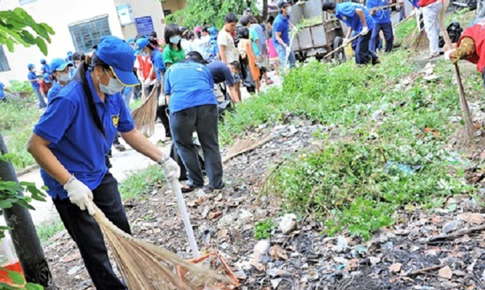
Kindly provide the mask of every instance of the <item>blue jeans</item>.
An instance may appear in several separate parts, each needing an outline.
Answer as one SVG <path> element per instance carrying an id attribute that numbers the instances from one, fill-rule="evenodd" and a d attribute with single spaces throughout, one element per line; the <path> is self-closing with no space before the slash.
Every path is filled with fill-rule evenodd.
<path id="1" fill-rule="evenodd" d="M 125 103 L 128 110 L 131 111 L 129 104 L 132 96 L 133 94 L 134 87 L 125 87 L 122 92 L 122 95 Z"/>
<path id="2" fill-rule="evenodd" d="M 286 65 L 287 59 L 287 53 L 286 48 L 279 44 L 275 44 L 275 46 L 278 56 L 279 60 L 280 60 L 281 66 L 283 69 Z M 294 68 L 296 63 L 296 61 L 294 53 L 292 49 L 288 57 L 289 62 L 290 64 L 290 68 Z"/>
<path id="3" fill-rule="evenodd" d="M 192 133 L 196 130 L 203 152 L 206 172 L 209 179 L 209 185 L 215 189 L 219 189 L 223 187 L 223 180 L 222 182 L 223 171 L 218 139 L 218 112 L 217 105 L 205 105 L 183 110 L 174 113 L 170 112 L 170 126 L 173 140 L 176 148 L 188 173 L 189 184 L 193 186 L 201 187 L 205 184 L 197 150 L 193 143 Z"/>
<path id="4" fill-rule="evenodd" d="M 47 105 L 43 97 L 40 92 L 40 88 L 33 88 L 33 90 L 37 96 L 39 101 L 39 108 L 43 108 L 47 107 Z"/>
<path id="5" fill-rule="evenodd" d="M 378 58 L 373 52 L 369 50 L 369 44 L 373 31 L 371 30 L 365 35 L 358 37 L 356 45 L 355 52 L 356 63 L 359 64 L 366 64 L 370 63 L 375 64 L 378 59 Z"/>
<path id="6" fill-rule="evenodd" d="M 383 32 L 386 44 L 385 47 L 385 52 L 391 52 L 393 45 L 393 38 L 394 40 L 392 24 L 390 21 L 389 23 L 381 24 L 375 24 L 374 28 L 373 28 L 371 37 L 370 42 L 370 47 L 369 48 L 371 52 L 375 53 L 377 44 L 380 40 L 379 32 L 382 30 Z"/>

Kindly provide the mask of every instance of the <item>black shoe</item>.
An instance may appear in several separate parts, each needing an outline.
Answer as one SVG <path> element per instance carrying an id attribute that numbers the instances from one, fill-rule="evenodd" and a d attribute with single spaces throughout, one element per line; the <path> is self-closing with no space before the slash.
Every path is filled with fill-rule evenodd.
<path id="1" fill-rule="evenodd" d="M 202 186 L 198 186 L 185 184 L 186 185 L 182 184 L 181 187 L 181 189 L 182 193 L 186 193 L 193 192 L 194 190 L 202 188 Z"/>

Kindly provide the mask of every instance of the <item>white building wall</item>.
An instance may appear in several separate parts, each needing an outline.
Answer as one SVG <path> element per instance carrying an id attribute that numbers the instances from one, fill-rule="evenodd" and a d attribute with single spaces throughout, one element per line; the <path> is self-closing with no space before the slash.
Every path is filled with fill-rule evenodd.
<path id="1" fill-rule="evenodd" d="M 153 22 L 154 28 L 159 38 L 163 38 L 164 26 L 164 16 L 161 2 L 158 0 L 114 0 L 115 5 L 117 6 L 130 3 L 134 19 L 138 17 L 151 16 Z M 135 38 L 138 33 L 137 28 L 135 23 L 122 26 L 122 31 L 125 39 L 131 38 Z"/>
<path id="2" fill-rule="evenodd" d="M 40 68 L 40 59 L 45 58 L 49 63 L 51 59 L 59 57 L 65 58 L 68 50 L 74 52 L 75 48 L 69 29 L 69 25 L 103 15 L 108 15 L 108 18 L 111 34 L 118 37 L 125 39 L 136 36 L 136 26 L 133 24 L 122 28 L 120 24 L 116 8 L 116 5 L 130 3 L 135 17 L 151 15 L 156 29 L 161 36 L 163 29 L 162 23 L 163 15 L 163 11 L 160 2 L 156 0 L 127 0 L 123 1 L 119 0 L 108 0 L 38 0 L 22 5 L 19 4 L 19 0 L 0 0 L 0 10 L 5 10 L 12 9 L 16 7 L 22 7 L 38 22 L 43 22 L 49 24 L 54 30 L 56 34 L 51 37 L 51 42 L 48 46 L 48 55 L 44 56 L 40 51 L 37 46 L 26 48 L 21 45 L 15 46 L 15 50 L 12 54 L 4 45 L 4 49 L 10 67 L 10 71 L 0 72 L 0 81 L 6 84 L 11 80 L 26 80 L 28 72 L 27 67 L 28 63 L 34 63 L 36 68 Z"/>

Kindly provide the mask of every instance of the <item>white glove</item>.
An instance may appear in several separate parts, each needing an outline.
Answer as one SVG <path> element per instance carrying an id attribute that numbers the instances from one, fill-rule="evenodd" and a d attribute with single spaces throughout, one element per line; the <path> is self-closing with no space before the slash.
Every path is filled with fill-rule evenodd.
<path id="1" fill-rule="evenodd" d="M 67 192 L 69 198 L 72 203 L 77 205 L 82 211 L 87 209 L 89 214 L 93 215 L 95 212 L 92 202 L 93 196 L 92 192 L 85 184 L 78 180 L 73 176 L 69 180 L 64 186 L 64 188 Z"/>
<path id="2" fill-rule="evenodd" d="M 413 9 L 416 11 L 415 14 L 415 15 L 419 17 L 422 13 L 422 10 L 420 9 Z"/>
<path id="3" fill-rule="evenodd" d="M 179 179 L 180 175 L 180 168 L 178 164 L 171 158 L 162 157 L 162 159 L 158 162 L 161 166 L 164 172 L 165 177 L 169 180 L 175 179 Z"/>
<path id="4" fill-rule="evenodd" d="M 149 78 L 145 79 L 144 85 L 147 87 L 150 86 L 151 82 L 151 80 L 152 79 Z"/>
<path id="5" fill-rule="evenodd" d="M 350 42 L 348 38 L 345 38 L 343 41 L 342 46 L 346 47 L 349 43 Z"/>
<path id="6" fill-rule="evenodd" d="M 445 51 L 444 56 L 445 60 L 450 60 L 450 54 L 457 49 L 453 49 Z"/>
<path id="7" fill-rule="evenodd" d="M 366 26 L 364 26 L 361 32 L 361 35 L 366 35 L 369 31 L 368 27 Z"/>

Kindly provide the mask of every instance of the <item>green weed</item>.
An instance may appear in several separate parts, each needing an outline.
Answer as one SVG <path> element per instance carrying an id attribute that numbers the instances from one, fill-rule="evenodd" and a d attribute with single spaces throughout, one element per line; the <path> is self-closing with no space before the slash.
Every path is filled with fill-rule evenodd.
<path id="1" fill-rule="evenodd" d="M 36 226 L 37 233 L 41 242 L 43 244 L 47 242 L 54 236 L 58 233 L 65 229 L 65 228 L 60 218 L 55 218 L 55 219 L 48 221 Z"/>
<path id="2" fill-rule="evenodd" d="M 164 180 L 164 176 L 160 166 L 153 165 L 144 170 L 139 171 L 132 174 L 123 181 L 120 185 L 120 192 L 123 200 L 140 197 L 149 193 L 155 184 L 159 183 Z"/>
<path id="3" fill-rule="evenodd" d="M 14 153 L 15 157 L 12 161 L 17 171 L 25 168 L 31 165 L 35 164 L 35 159 L 26 151 L 26 145 L 34 126 L 38 121 L 43 111 L 37 109 L 36 101 L 32 97 L 27 99 L 11 100 L 0 104 L 0 131 L 3 135 L 9 152 Z"/>
<path id="4" fill-rule="evenodd" d="M 255 224 L 254 231 L 254 236 L 256 240 L 260 240 L 267 239 L 272 237 L 272 232 L 275 227 L 274 221 L 271 219 L 266 219 L 268 220 L 261 221 Z"/>
<path id="5" fill-rule="evenodd" d="M 391 225 L 394 221 L 392 215 L 394 209 L 408 205 L 427 207 L 435 206 L 446 196 L 464 192 L 473 193 L 474 189 L 466 185 L 464 179 L 464 162 L 460 156 L 446 148 L 447 140 L 462 125 L 450 122 L 450 117 L 460 115 L 458 96 L 449 63 L 439 63 L 434 71 L 442 77 L 439 82 L 429 83 L 414 73 L 421 69 L 410 62 L 408 52 L 400 51 L 380 57 L 384 65 L 361 68 L 350 62 L 338 66 L 313 62 L 303 67 L 291 71 L 286 77 L 281 89 L 275 89 L 246 101 L 236 108 L 235 112 L 227 115 L 221 127 L 221 140 L 229 144 L 235 137 L 264 123 L 273 124 L 279 123 L 283 114 L 289 113 L 321 123 L 338 125 L 343 139 L 328 139 L 327 134 L 315 134 L 315 138 L 327 139 L 321 152 L 304 152 L 293 156 L 275 171 L 265 191 L 275 193 L 283 199 L 283 210 L 303 215 L 307 214 L 325 221 L 328 233 L 333 234 L 344 230 L 367 239 L 378 228 Z M 480 80 L 474 76 L 464 80 L 468 92 L 477 99 L 481 94 Z M 401 81 L 412 75 L 412 82 L 402 86 Z M 378 111 L 382 112 L 377 120 L 372 116 Z"/>

